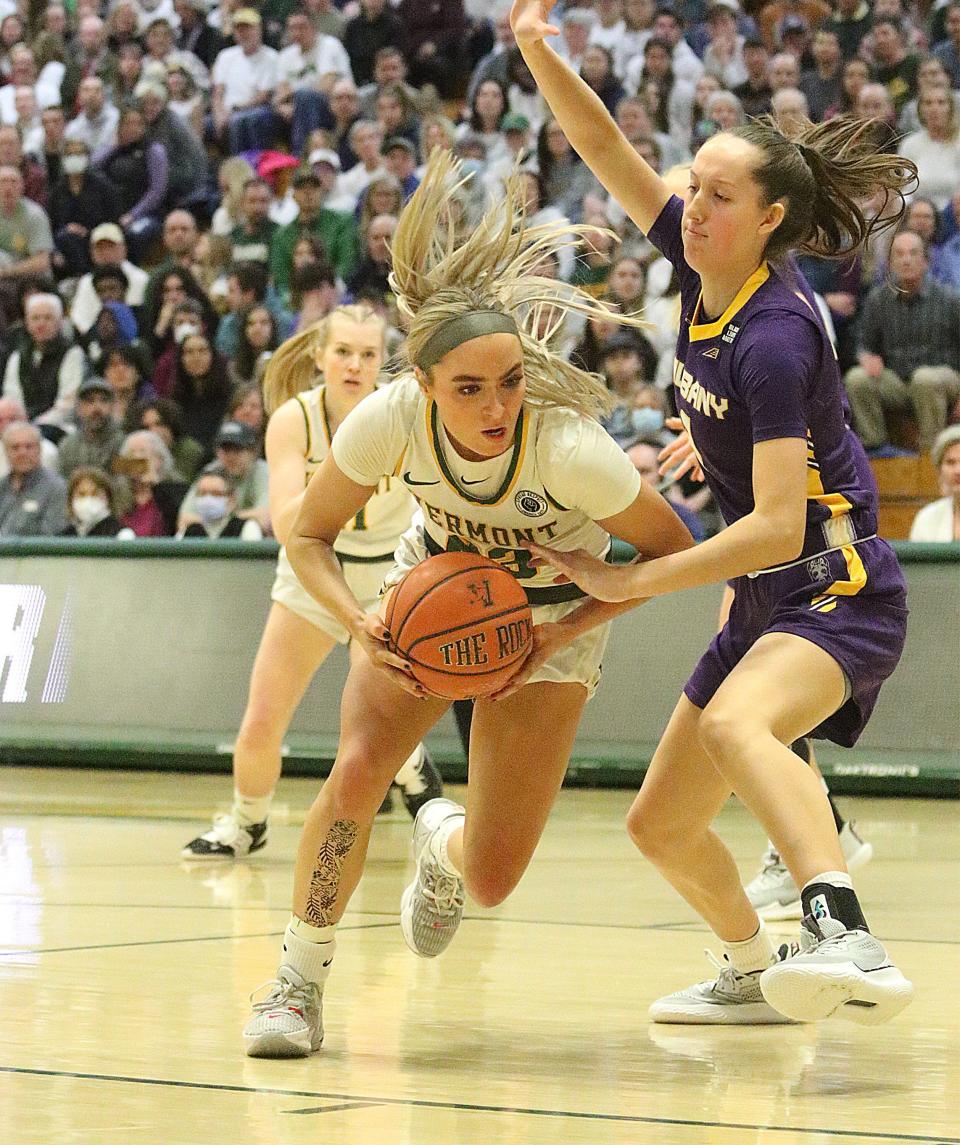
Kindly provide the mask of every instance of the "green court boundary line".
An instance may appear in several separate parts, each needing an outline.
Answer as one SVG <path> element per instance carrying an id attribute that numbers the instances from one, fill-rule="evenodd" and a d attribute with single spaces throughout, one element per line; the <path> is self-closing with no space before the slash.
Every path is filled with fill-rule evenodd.
<path id="1" fill-rule="evenodd" d="M 113 538 L 69 539 L 57 537 L 32 538 L 9 538 L 0 540 L 0 558 L 45 557 L 59 558 L 92 557 L 110 559 L 223 559 L 248 560 L 275 559 L 280 547 L 274 540 L 250 541 L 186 538 L 134 539 L 120 542 Z M 891 546 L 903 564 L 924 563 L 960 564 L 960 542 L 926 543 L 890 541 Z M 614 562 L 625 562 L 633 559 L 637 552 L 625 542 L 613 539 L 612 551 Z"/>
<path id="2" fill-rule="evenodd" d="M 0 732 L 0 764 L 11 766 L 45 766 L 114 770 L 230 773 L 232 743 L 197 740 L 192 742 L 74 740 L 68 747 L 60 740 L 18 737 L 7 741 Z M 827 744 L 818 744 L 818 762 L 833 791 L 840 794 L 928 797 L 960 800 L 960 755 L 953 751 L 913 753 L 898 751 L 865 750 L 852 754 Z M 636 789 L 643 780 L 656 744 L 609 744 L 584 742 L 575 746 L 564 786 L 577 787 Z M 335 737 L 320 737 L 311 749 L 291 745 L 282 762 L 285 776 L 324 778 L 329 772 L 336 749 Z M 430 737 L 428 742 L 433 756 L 447 782 L 465 783 L 468 771 L 457 740 L 450 737 Z"/>

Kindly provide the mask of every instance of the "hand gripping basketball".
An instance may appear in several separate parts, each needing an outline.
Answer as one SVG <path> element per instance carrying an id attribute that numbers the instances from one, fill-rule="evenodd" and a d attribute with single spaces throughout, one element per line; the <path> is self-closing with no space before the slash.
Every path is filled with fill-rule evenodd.
<path id="1" fill-rule="evenodd" d="M 498 690 L 512 676 L 529 653 L 532 642 L 532 613 L 521 585 L 506 569 L 475 553 L 449 552 L 428 558 L 405 576 L 390 595 L 384 620 L 391 635 L 391 649 L 410 663 L 414 677 L 434 695 L 452 699 L 477 698 Z"/>

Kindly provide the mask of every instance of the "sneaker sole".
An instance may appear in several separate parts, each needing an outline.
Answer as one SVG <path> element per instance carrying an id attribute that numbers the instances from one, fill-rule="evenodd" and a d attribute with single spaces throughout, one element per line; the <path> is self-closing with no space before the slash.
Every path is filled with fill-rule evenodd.
<path id="1" fill-rule="evenodd" d="M 888 1021 L 906 1007 L 913 998 L 914 987 L 895 966 L 888 966 L 872 971 L 863 971 L 852 962 L 824 965 L 805 964 L 796 960 L 791 960 L 769 968 L 761 975 L 760 984 L 763 995 L 774 1009 L 796 1020 L 813 1021 L 836 1017 L 864 1025 L 877 1025 Z"/>
<path id="2" fill-rule="evenodd" d="M 728 1006 L 691 1003 L 689 1007 L 682 1010 L 654 1002 L 648 1012 L 651 1022 L 662 1024 L 709 1026 L 795 1024 L 795 1020 L 780 1013 L 769 1004 L 765 1002 L 732 1004 Z"/>
<path id="3" fill-rule="evenodd" d="M 309 1031 L 304 1031 L 302 1035 L 277 1033 L 253 1035 L 244 1034 L 245 1056 L 264 1058 L 289 1058 L 306 1057 L 322 1046 L 322 1037 L 317 1047 L 311 1044 Z"/>
<path id="4" fill-rule="evenodd" d="M 241 860 L 257 852 L 265 847 L 267 839 L 265 838 L 251 847 L 244 855 L 238 856 L 234 854 L 220 853 L 197 853 L 190 851 L 189 846 L 181 852 L 181 859 L 189 861 L 204 862 L 231 862 Z"/>

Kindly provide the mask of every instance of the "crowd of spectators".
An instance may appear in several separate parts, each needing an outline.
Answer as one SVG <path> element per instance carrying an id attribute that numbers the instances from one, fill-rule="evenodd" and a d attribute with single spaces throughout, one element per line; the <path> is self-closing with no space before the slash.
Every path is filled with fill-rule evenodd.
<path id="1" fill-rule="evenodd" d="M 343 301 L 367 301 L 388 318 L 392 351 L 403 341 L 388 282 L 392 231 L 434 148 L 453 149 L 471 178 L 458 195 L 454 225 L 469 230 L 519 164 L 532 220 L 593 224 L 596 234 L 539 271 L 577 282 L 624 313 L 643 310 L 653 326 L 645 335 L 606 323 L 569 321 L 555 334 L 573 360 L 604 375 L 616 401 L 606 426 L 646 477 L 656 484 L 655 454 L 669 437 L 673 343 L 679 316 L 677 277 L 577 157 L 539 94 L 512 38 L 506 0 L 140 0 L 0 1 L 0 535 L 269 537 L 261 378 L 278 343 Z M 960 0 L 729 0 L 560 0 L 553 14 L 561 32 L 554 45 L 595 91 L 640 154 L 662 172 L 686 162 L 713 133 L 770 112 L 782 125 L 849 114 L 872 118 L 877 149 L 898 150 L 917 164 L 920 184 L 898 233 L 849 263 L 799 258 L 834 335 L 857 431 L 873 456 L 932 449 L 953 506 L 951 537 L 960 537 L 954 423 L 960 421 Z M 716 527 L 704 490 L 684 482 L 668 494 L 698 537 Z"/>

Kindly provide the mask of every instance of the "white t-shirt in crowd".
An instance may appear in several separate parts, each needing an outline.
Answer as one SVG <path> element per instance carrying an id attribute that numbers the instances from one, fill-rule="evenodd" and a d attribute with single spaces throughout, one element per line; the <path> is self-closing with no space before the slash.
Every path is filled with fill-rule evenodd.
<path id="1" fill-rule="evenodd" d="M 222 50 L 215 59 L 212 71 L 213 85 L 224 87 L 224 102 L 228 110 L 247 105 L 258 93 L 272 91 L 280 81 L 279 54 L 272 48 L 263 45 L 249 56 L 237 45 Z"/>
<path id="2" fill-rule="evenodd" d="M 908 540 L 915 542 L 948 542 L 953 540 L 953 524 L 954 510 L 952 497 L 944 497 L 925 506 L 919 510 L 912 524 Z"/>
<path id="3" fill-rule="evenodd" d="M 327 74 L 333 73 L 352 82 L 353 78 L 349 57 L 342 43 L 333 36 L 320 34 L 312 50 L 305 55 L 298 44 L 291 44 L 279 52 L 279 66 L 282 79 L 295 89 L 315 86 L 317 81 Z"/>

